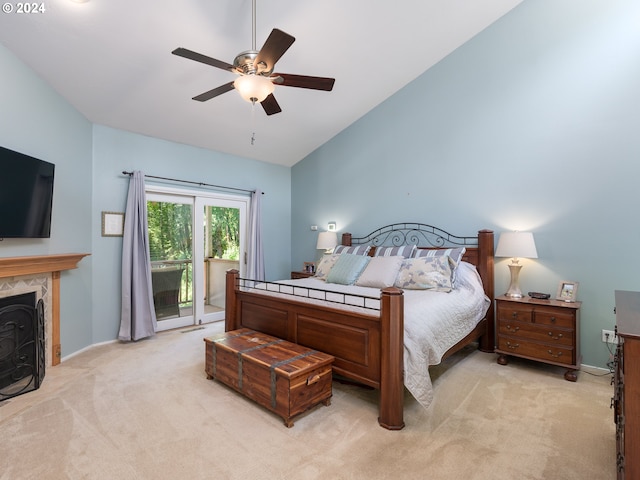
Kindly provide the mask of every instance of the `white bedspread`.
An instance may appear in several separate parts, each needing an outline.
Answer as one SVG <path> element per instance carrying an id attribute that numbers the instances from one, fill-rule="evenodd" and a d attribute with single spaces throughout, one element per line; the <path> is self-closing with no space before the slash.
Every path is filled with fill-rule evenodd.
<path id="1" fill-rule="evenodd" d="M 429 406 L 433 398 L 433 389 L 428 370 L 429 365 L 439 364 L 445 352 L 471 332 L 486 313 L 490 303 L 484 292 L 480 278 L 474 266 L 462 261 L 457 270 L 455 287 L 451 292 L 447 293 L 424 290 L 404 290 L 404 329 L 404 384 L 411 393 L 425 408 Z M 329 290 L 336 293 L 333 299 L 339 302 L 345 293 L 368 296 L 379 298 L 380 290 L 376 288 L 331 284 L 311 277 L 306 279 L 289 280 L 277 282 L 288 285 L 295 285 L 296 294 L 307 295 L 311 298 L 301 300 L 317 304 L 327 304 L 322 300 L 317 299 L 319 293 L 312 289 Z M 356 305 L 342 306 L 338 304 L 331 304 L 335 307 L 377 316 L 380 311 L 367 309 L 357 306 L 362 304 L 362 300 L 354 296 L 353 301 Z M 366 306 L 379 308 L 379 301 L 367 300 Z M 288 294 L 295 288 L 285 287 Z M 270 292 L 264 293 L 278 296 L 281 294 Z"/>

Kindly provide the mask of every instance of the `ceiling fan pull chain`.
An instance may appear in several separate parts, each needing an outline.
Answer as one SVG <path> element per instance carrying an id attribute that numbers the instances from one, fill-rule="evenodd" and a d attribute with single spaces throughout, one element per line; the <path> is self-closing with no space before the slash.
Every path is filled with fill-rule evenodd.
<path id="1" fill-rule="evenodd" d="M 251 140 L 252 147 L 255 143 L 255 107 L 256 101 L 252 102 L 251 113 L 251 127 L 252 131 Z"/>

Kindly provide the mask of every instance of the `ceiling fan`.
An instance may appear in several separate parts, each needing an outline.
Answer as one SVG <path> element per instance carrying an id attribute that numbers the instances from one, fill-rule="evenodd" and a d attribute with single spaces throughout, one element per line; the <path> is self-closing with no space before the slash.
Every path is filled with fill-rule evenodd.
<path id="1" fill-rule="evenodd" d="M 193 100 L 204 102 L 236 88 L 245 100 L 252 103 L 259 102 L 268 116 L 282 111 L 273 94 L 276 85 L 327 91 L 331 91 L 336 79 L 324 77 L 307 76 L 273 72 L 276 63 L 294 42 L 294 37 L 274 27 L 260 51 L 256 50 L 256 35 L 255 0 L 252 1 L 252 49 L 236 55 L 233 65 L 184 48 L 176 48 L 172 54 L 232 72 L 240 75 L 235 80 L 193 97 Z"/>

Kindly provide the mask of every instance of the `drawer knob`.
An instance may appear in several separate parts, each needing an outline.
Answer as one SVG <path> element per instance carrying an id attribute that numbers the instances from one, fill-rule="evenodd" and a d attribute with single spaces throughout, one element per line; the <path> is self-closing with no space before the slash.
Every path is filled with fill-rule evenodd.
<path id="1" fill-rule="evenodd" d="M 518 312 L 514 311 L 513 313 L 512 311 L 512 319 L 517 319 L 518 317 Z"/>
<path id="2" fill-rule="evenodd" d="M 508 341 L 507 344 L 507 348 L 514 350 L 518 348 L 520 345 L 516 343 L 517 344 L 510 344 L 512 343 Z"/>
<path id="3" fill-rule="evenodd" d="M 553 315 L 550 319 L 551 323 L 556 323 L 556 317 L 553 317 Z"/>
<path id="4" fill-rule="evenodd" d="M 518 326 L 512 328 L 511 325 L 507 325 L 507 330 L 513 330 L 511 331 L 516 332 L 521 328 Z"/>
<path id="5" fill-rule="evenodd" d="M 560 333 L 556 336 L 553 335 L 553 332 L 549 331 L 548 334 L 551 338 L 555 340 L 559 340 L 559 339 L 563 338 L 563 334 L 561 333 Z"/>
<path id="6" fill-rule="evenodd" d="M 548 352 L 551 356 L 555 358 L 559 358 L 562 354 L 562 352 L 557 352 L 559 353 L 555 354 L 550 350 L 548 350 Z"/>

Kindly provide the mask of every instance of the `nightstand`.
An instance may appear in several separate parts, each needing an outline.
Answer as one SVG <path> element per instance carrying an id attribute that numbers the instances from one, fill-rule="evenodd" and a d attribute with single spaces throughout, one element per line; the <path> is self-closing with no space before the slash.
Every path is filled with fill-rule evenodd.
<path id="1" fill-rule="evenodd" d="M 579 317 L 581 302 L 570 303 L 556 300 L 539 300 L 528 297 L 516 298 L 501 296 L 496 299 L 496 319 L 497 345 L 495 352 L 500 354 L 497 361 L 501 365 L 508 364 L 508 356 L 519 357 L 568 368 L 564 376 L 566 380 L 575 382 L 581 364 L 579 329 Z"/>
<path id="2" fill-rule="evenodd" d="M 292 271 L 291 274 L 291 279 L 298 279 L 312 277 L 316 274 L 314 273 L 302 271 Z"/>

